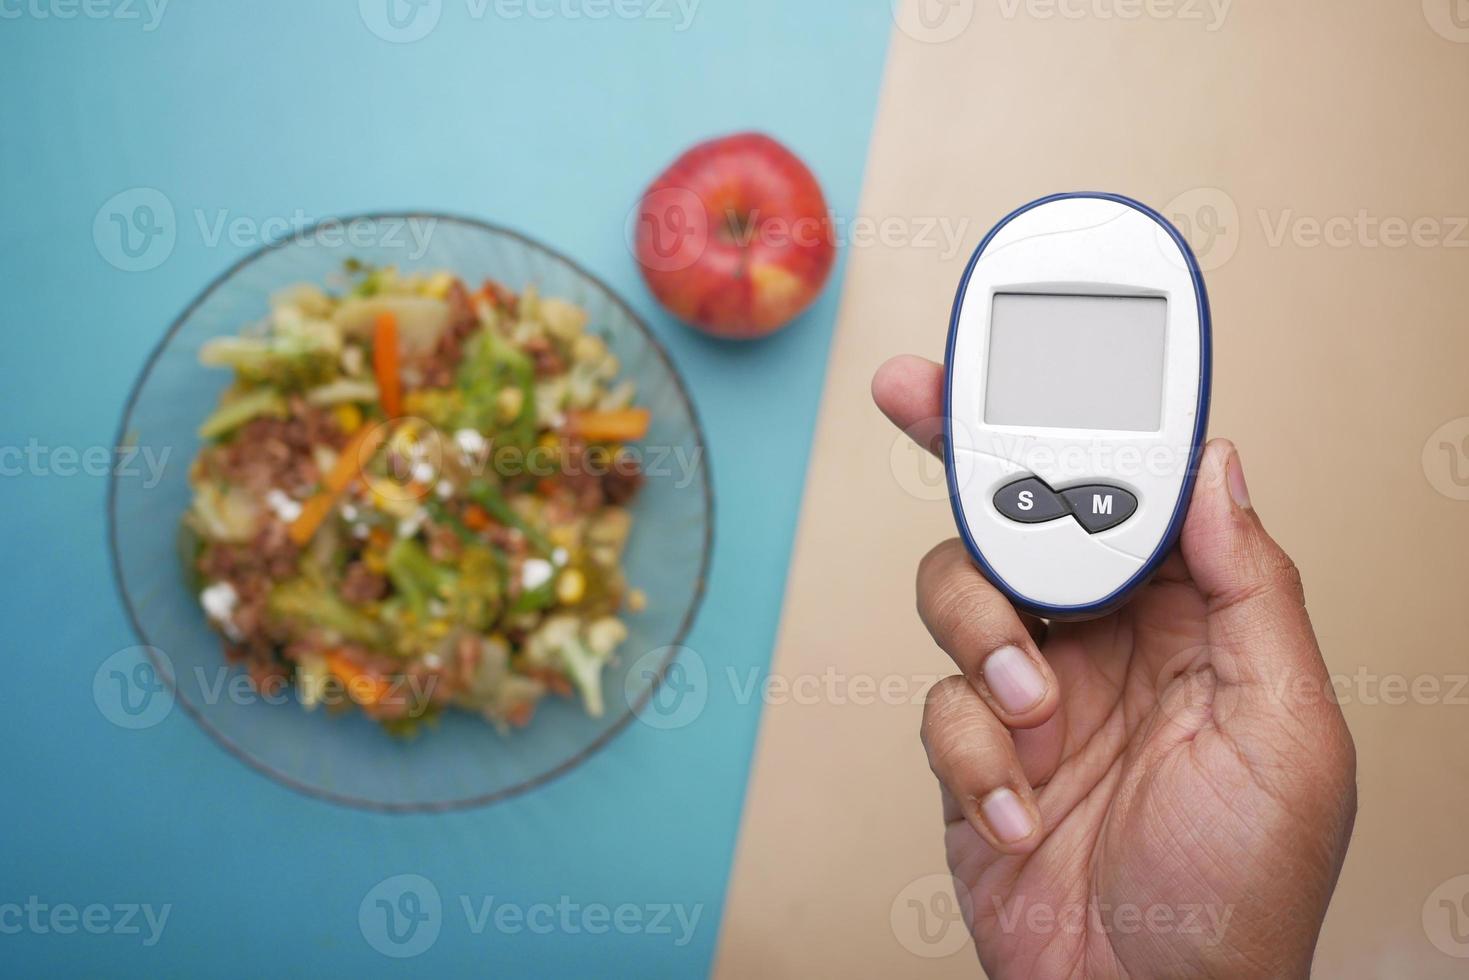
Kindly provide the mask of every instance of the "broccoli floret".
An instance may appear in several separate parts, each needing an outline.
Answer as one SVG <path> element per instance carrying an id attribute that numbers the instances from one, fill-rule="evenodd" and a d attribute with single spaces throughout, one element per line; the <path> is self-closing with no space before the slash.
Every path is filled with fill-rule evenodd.
<path id="1" fill-rule="evenodd" d="M 423 388 L 409 393 L 405 398 L 405 409 L 407 413 L 427 421 L 439 429 L 451 430 L 457 427 L 463 408 L 463 400 L 459 391 L 451 389 Z"/>
<path id="2" fill-rule="evenodd" d="M 275 617 L 307 626 L 320 626 L 338 633 L 345 639 L 374 648 L 383 648 L 385 638 L 383 628 L 369 616 L 355 609 L 325 587 L 302 578 L 297 578 L 277 585 L 272 591 L 268 601 L 269 612 Z"/>
<path id="3" fill-rule="evenodd" d="M 412 539 L 399 539 L 390 548 L 386 557 L 387 574 L 397 593 L 419 617 L 428 617 L 428 601 L 436 598 L 443 600 L 452 592 L 457 578 L 451 570 L 434 562 L 423 548 Z"/>
<path id="4" fill-rule="evenodd" d="M 555 669 L 570 679 L 580 693 L 587 713 L 593 717 L 600 717 L 605 709 L 602 681 L 603 671 L 616 648 L 627 636 L 626 627 L 613 617 L 602 618 L 585 625 L 579 617 L 564 614 L 549 616 L 537 631 L 528 639 L 525 650 L 527 660 L 535 666 Z"/>
<path id="5" fill-rule="evenodd" d="M 420 544 L 411 539 L 399 539 L 389 550 L 386 558 L 387 574 L 399 596 L 420 622 L 430 618 L 429 602 L 434 599 L 445 605 L 445 615 L 457 624 L 476 630 L 484 630 L 492 623 L 499 610 L 501 592 L 498 566 L 490 552 L 483 547 L 466 547 L 456 568 L 435 562 Z"/>
<path id="6" fill-rule="evenodd" d="M 604 701 L 601 681 L 602 673 L 607 657 L 598 655 L 577 638 L 572 638 L 560 648 L 560 658 L 564 671 L 570 678 L 580 694 L 587 712 L 591 717 L 600 717 L 604 711 Z"/>
<path id="7" fill-rule="evenodd" d="M 456 421 L 459 427 L 494 434 L 496 446 L 512 446 L 524 453 L 529 451 L 535 436 L 536 414 L 534 392 L 534 366 L 529 356 L 499 334 L 493 326 L 487 326 L 475 334 L 458 369 L 455 382 L 463 400 Z M 518 396 L 502 399 L 502 391 L 518 391 Z"/>
<path id="8" fill-rule="evenodd" d="M 493 552 L 483 546 L 469 546 L 464 549 L 459 560 L 459 575 L 450 604 L 458 622 L 478 631 L 488 630 L 500 612 L 502 595 L 501 579 L 502 573 L 501 563 Z"/>
<path id="9" fill-rule="evenodd" d="M 282 310 L 277 313 L 271 333 L 264 337 L 223 337 L 208 341 L 200 351 L 200 362 L 208 366 L 232 367 L 241 381 L 251 386 L 264 385 L 286 390 L 294 390 L 323 384 L 335 377 L 342 346 L 340 335 L 334 325 L 326 321 L 305 319 L 299 315 Z"/>

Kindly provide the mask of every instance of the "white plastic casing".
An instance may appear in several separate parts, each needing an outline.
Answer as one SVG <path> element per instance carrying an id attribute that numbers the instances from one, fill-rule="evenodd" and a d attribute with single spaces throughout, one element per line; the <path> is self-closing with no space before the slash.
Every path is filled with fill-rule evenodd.
<path id="1" fill-rule="evenodd" d="M 1020 209 L 996 227 L 977 249 L 956 296 L 948 344 L 946 464 L 956 519 L 969 550 L 987 576 L 1021 608 L 1053 618 L 1083 618 L 1108 612 L 1147 577 L 1174 544 L 1187 506 L 1207 419 L 1210 363 L 1208 303 L 1198 267 L 1182 238 L 1161 216 L 1124 197 L 1090 194 L 1049 197 Z M 1158 432 L 987 424 L 984 417 L 993 298 L 998 292 L 1166 298 L 1161 424 Z M 1137 512 L 1116 527 L 1090 535 L 1072 516 L 1035 524 L 1018 523 L 998 513 L 993 500 L 1000 487 L 1033 474 L 1057 491 L 1091 483 L 1123 487 L 1137 497 Z"/>

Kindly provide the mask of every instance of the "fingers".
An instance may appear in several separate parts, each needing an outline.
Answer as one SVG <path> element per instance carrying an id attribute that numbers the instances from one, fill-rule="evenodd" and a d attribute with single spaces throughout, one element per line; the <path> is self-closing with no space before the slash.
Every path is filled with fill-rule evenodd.
<path id="1" fill-rule="evenodd" d="M 1238 452 L 1228 440 L 1216 439 L 1207 444 L 1181 538 L 1181 550 L 1190 575 L 1208 603 L 1211 642 L 1225 656 L 1215 657 L 1216 667 L 1235 675 L 1224 679 L 1245 682 L 1286 682 L 1302 674 L 1324 677 L 1326 673 L 1305 607 L 1301 578 L 1293 562 L 1264 528 L 1252 506 Z"/>
<path id="2" fill-rule="evenodd" d="M 875 374 L 871 385 L 874 401 L 887 417 L 908 434 L 915 442 L 935 455 L 942 455 L 944 366 L 914 355 L 900 355 L 884 363 Z M 1048 628 L 1044 620 L 1022 613 L 1021 618 L 1035 643 L 1043 642 Z"/>
<path id="3" fill-rule="evenodd" d="M 948 653 L 1001 723 L 1012 728 L 1032 728 L 1044 724 L 1055 712 L 1060 699 L 1055 675 L 1037 648 L 1029 628 L 1006 599 L 979 572 L 958 539 L 951 539 L 934 548 L 920 563 L 917 580 L 918 613 L 939 646 Z"/>
<path id="4" fill-rule="evenodd" d="M 964 677 L 953 676 L 939 682 L 929 691 L 922 726 L 922 738 L 931 768 L 952 800 L 952 806 L 998 851 L 1014 855 L 1029 852 L 1040 842 L 1041 822 L 1033 791 L 1025 778 L 1008 731 L 993 714 Z"/>
<path id="5" fill-rule="evenodd" d="M 915 442 L 937 455 L 941 453 L 942 435 L 944 369 L 941 365 L 913 355 L 901 355 L 884 363 L 874 375 L 871 386 L 874 402 L 893 423 L 913 437 Z"/>

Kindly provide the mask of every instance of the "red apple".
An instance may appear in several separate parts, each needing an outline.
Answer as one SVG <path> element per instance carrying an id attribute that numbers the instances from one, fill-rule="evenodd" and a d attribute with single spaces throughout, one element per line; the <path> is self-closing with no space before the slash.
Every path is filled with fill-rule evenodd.
<path id="1" fill-rule="evenodd" d="M 652 294 L 676 317 L 712 335 L 733 338 L 752 338 L 770 334 L 795 318 L 819 295 L 831 271 L 836 251 L 830 215 L 819 184 L 805 164 L 782 144 L 763 134 L 744 133 L 706 141 L 688 150 L 651 184 L 636 211 L 635 253 Z"/>

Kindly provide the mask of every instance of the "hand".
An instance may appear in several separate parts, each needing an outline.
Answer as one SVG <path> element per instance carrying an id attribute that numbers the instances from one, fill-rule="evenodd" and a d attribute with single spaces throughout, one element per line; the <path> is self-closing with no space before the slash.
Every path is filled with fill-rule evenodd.
<path id="1" fill-rule="evenodd" d="M 1019 613 L 981 575 L 957 538 L 937 546 L 921 561 L 917 578 L 918 610 L 929 631 L 963 673 L 938 683 L 929 694 L 921 732 L 930 763 L 941 785 L 948 862 L 984 968 L 991 977 L 1305 977 L 1356 815 L 1355 751 L 1306 613 L 1299 575 L 1251 507 L 1239 457 L 1227 440 L 1207 445 L 1179 546 L 1120 611 L 1090 622 L 1049 624 Z M 942 415 L 942 367 L 909 356 L 886 363 L 872 381 L 875 401 L 904 430 Z"/>

